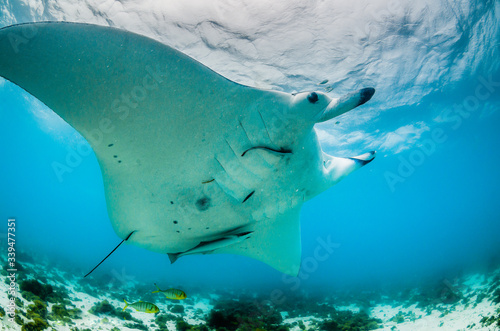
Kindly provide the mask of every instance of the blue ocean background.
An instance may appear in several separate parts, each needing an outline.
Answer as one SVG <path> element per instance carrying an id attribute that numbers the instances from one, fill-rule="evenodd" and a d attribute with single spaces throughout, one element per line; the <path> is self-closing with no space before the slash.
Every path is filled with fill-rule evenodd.
<path id="1" fill-rule="evenodd" d="M 331 6 L 371 20 L 364 38 L 345 38 L 344 43 L 354 40 L 370 49 L 347 66 L 349 54 L 335 55 L 331 60 L 332 69 L 317 68 L 314 56 L 311 64 L 294 62 L 293 50 L 283 53 L 285 64 L 266 71 L 259 67 L 259 75 L 252 73 L 252 62 L 273 66 L 273 62 L 263 63 L 276 48 L 259 57 L 258 52 L 267 46 L 258 46 L 255 55 L 240 59 L 230 46 L 218 49 L 208 47 L 206 37 L 222 29 L 214 23 L 213 30 L 186 30 L 189 36 L 173 40 L 171 44 L 232 79 L 251 85 L 256 82 L 265 87 L 291 92 L 299 90 L 326 90 L 334 97 L 359 87 L 373 86 L 378 90 L 369 104 L 340 118 L 318 127 L 323 150 L 335 156 L 354 156 L 373 149 L 379 153 L 374 161 L 304 205 L 301 215 L 303 269 L 297 278 L 286 276 L 262 263 L 248 258 L 230 255 L 185 256 L 171 266 L 167 256 L 124 244 L 91 275 L 97 279 L 116 279 L 117 288 L 135 282 L 158 282 L 189 288 L 247 290 L 269 293 L 276 288 L 309 295 L 318 295 L 345 288 L 368 289 L 387 287 L 410 288 L 418 284 L 447 280 L 468 272 L 485 272 L 500 267 L 500 151 L 500 58 L 499 1 L 484 1 L 443 2 L 432 5 L 425 2 L 405 3 L 405 9 L 388 18 L 370 16 L 371 5 L 358 0 L 364 7 L 350 8 L 333 1 Z M 39 264 L 63 267 L 83 276 L 120 242 L 108 220 L 101 175 L 95 155 L 82 147 L 83 138 L 42 104 L 18 87 L 2 79 L 0 87 L 0 211 L 2 250 L 6 248 L 7 218 L 16 218 L 16 247 L 36 257 Z M 7 1 L 1 8 L 0 25 L 53 19 L 102 23 L 106 7 L 93 16 L 77 15 L 64 6 L 57 10 L 46 4 L 45 11 L 32 4 Z M 53 170 L 53 161 L 64 163 L 68 157 L 75 157 L 76 166 L 60 180 Z M 327 259 L 322 261 L 314 258 L 321 241 L 335 243 Z M 141 18 L 129 29 L 154 35 L 153 23 Z M 294 18 L 299 4 L 292 2 L 279 8 Z M 185 27 L 194 26 L 197 19 L 180 10 L 176 17 L 185 17 Z M 333 19 L 311 29 L 311 35 L 328 29 Z M 265 20 L 271 21 L 278 12 L 269 7 Z M 109 16 L 113 26 L 124 27 L 124 22 Z M 200 22 L 217 21 L 217 17 L 199 17 Z M 393 43 L 377 48 L 372 45 L 388 42 L 393 35 Z M 328 76 L 329 71 L 342 75 L 342 79 Z M 124 2 L 125 9 L 132 11 L 132 2 Z M 225 56 L 232 61 L 230 68 L 224 65 Z M 308 6 L 320 6 L 319 2 L 311 1 Z M 229 23 L 222 31 L 235 27 Z M 208 49 L 221 56 L 209 55 Z M 342 51 L 360 49 L 345 47 Z M 321 60 L 329 54 L 318 54 Z"/>

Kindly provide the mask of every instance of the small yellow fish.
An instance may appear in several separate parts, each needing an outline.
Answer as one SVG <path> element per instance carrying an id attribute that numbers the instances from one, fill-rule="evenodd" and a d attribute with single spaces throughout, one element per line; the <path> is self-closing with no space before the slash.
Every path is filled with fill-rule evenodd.
<path id="1" fill-rule="evenodd" d="M 129 306 L 135 309 L 136 311 L 148 313 L 155 313 L 159 312 L 159 308 L 155 305 L 151 303 L 147 302 L 140 301 L 130 304 L 124 299 L 125 304 L 126 304 L 122 311 L 123 311 Z"/>
<path id="2" fill-rule="evenodd" d="M 173 288 L 165 290 L 161 290 L 155 283 L 154 285 L 156 286 L 158 290 L 156 291 L 151 292 L 154 293 L 162 293 L 164 294 L 166 298 L 176 300 L 182 300 L 186 298 L 187 297 L 186 294 L 182 290 L 174 289 Z"/>

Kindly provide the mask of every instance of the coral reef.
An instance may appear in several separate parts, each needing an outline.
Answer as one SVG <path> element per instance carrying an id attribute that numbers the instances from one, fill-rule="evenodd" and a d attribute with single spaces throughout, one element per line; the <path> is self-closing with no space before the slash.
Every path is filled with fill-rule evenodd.
<path id="1" fill-rule="evenodd" d="M 21 293 L 24 298 L 29 301 L 33 301 L 37 299 L 51 303 L 55 303 L 70 304 L 69 296 L 64 289 L 60 288 L 56 288 L 55 292 L 53 285 L 45 285 L 41 283 L 37 280 L 25 280 L 21 282 L 20 287 Z"/>
<path id="2" fill-rule="evenodd" d="M 209 331 L 208 327 L 207 327 L 204 325 L 191 325 L 182 319 L 178 319 L 176 323 L 176 330 L 179 331 Z"/>
<path id="3" fill-rule="evenodd" d="M 171 305 L 169 308 L 169 310 L 173 313 L 183 314 L 185 309 L 184 310 L 184 306 L 181 304 L 174 304 L 176 305 Z"/>
<path id="4" fill-rule="evenodd" d="M 20 290 L 24 292 L 29 292 L 43 300 L 44 300 L 50 295 L 53 293 L 53 289 L 51 285 L 45 285 L 41 283 L 37 280 L 26 280 L 21 282 L 20 286 Z"/>
<path id="5" fill-rule="evenodd" d="M 371 318 L 367 314 L 363 312 L 355 313 L 349 310 L 345 311 L 337 311 L 335 310 L 330 319 L 322 322 L 319 326 L 320 330 L 329 331 L 357 331 L 374 330 L 379 328 L 379 325 L 383 322 L 379 319 Z"/>
<path id="6" fill-rule="evenodd" d="M 492 297 L 492 301 L 495 303 L 500 304 L 500 287 L 498 288 L 493 292 Z"/>
<path id="7" fill-rule="evenodd" d="M 411 321 L 414 322 L 417 318 L 416 314 L 412 311 L 404 312 L 400 311 L 389 320 L 398 324 L 403 323 L 407 321 Z"/>
<path id="8" fill-rule="evenodd" d="M 49 327 L 48 323 L 44 320 L 40 318 L 34 318 L 33 321 L 23 325 L 21 329 L 21 331 L 36 331 L 43 330 Z"/>
<path id="9" fill-rule="evenodd" d="M 175 315 L 168 313 L 164 313 L 166 314 L 157 314 L 156 319 L 155 317 L 155 322 L 158 327 L 160 331 L 168 330 L 167 325 L 166 325 L 168 321 L 177 321 L 178 319 L 179 318 Z"/>
<path id="10" fill-rule="evenodd" d="M 400 310 L 400 312 L 390 319 L 390 321 L 392 321 L 399 324 L 404 322 L 405 320 L 403 315 Z"/>
<path id="11" fill-rule="evenodd" d="M 47 309 L 47 305 L 43 302 L 39 300 L 35 300 L 34 303 L 28 306 L 27 314 L 27 318 L 32 319 L 37 318 L 41 318 L 45 319 L 48 313 Z"/>
<path id="12" fill-rule="evenodd" d="M 88 311 L 92 314 L 99 316 L 102 314 L 113 316 L 118 316 L 116 315 L 115 314 L 116 310 L 114 306 L 110 304 L 107 300 L 103 300 L 103 301 L 97 303 Z"/>
<path id="13" fill-rule="evenodd" d="M 70 309 L 66 308 L 66 306 L 62 304 L 54 304 L 51 309 L 51 313 L 48 315 L 48 319 L 51 320 L 56 321 L 60 321 L 66 324 L 73 324 L 72 320 L 75 319 L 81 319 L 81 315 L 82 313 L 81 309 L 77 308 L 72 308 Z"/>
<path id="14" fill-rule="evenodd" d="M 146 327 L 142 322 L 140 323 L 125 323 L 124 326 L 131 329 L 135 329 L 147 331 L 148 329 L 147 325 Z"/>
<path id="15" fill-rule="evenodd" d="M 99 316 L 104 315 L 117 317 L 121 319 L 128 320 L 141 324 L 143 322 L 133 317 L 129 312 L 116 308 L 112 305 L 106 300 L 102 301 L 97 303 L 89 309 L 89 313 Z"/>
<path id="16" fill-rule="evenodd" d="M 170 313 L 163 314 L 158 314 L 155 319 L 155 322 L 158 327 L 160 331 L 168 331 L 167 322 L 171 321 L 175 322 L 176 330 L 181 331 L 210 331 L 205 325 L 192 325 L 187 322 L 182 318 Z"/>
<path id="17" fill-rule="evenodd" d="M 235 330 L 257 329 L 258 328 L 268 330 L 284 330 L 280 325 L 282 321 L 282 316 L 274 307 L 266 305 L 260 306 L 253 303 L 229 300 L 218 303 L 210 313 L 207 320 L 207 325 L 218 330 L 226 330 L 230 331 Z"/>
<path id="18" fill-rule="evenodd" d="M 496 311 L 496 314 L 494 314 L 490 316 L 485 316 L 481 318 L 480 323 L 482 326 L 483 327 L 488 327 L 492 325 L 493 325 L 499 328 L 500 330 L 500 309 L 499 307 Z"/>

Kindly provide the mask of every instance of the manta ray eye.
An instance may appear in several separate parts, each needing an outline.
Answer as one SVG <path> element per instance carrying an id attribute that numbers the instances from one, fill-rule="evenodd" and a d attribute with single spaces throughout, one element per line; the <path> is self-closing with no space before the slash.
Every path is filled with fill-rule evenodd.
<path id="1" fill-rule="evenodd" d="M 311 103 L 313 104 L 316 103 L 319 99 L 319 98 L 317 94 L 318 93 L 312 92 L 307 96 L 307 100 Z"/>

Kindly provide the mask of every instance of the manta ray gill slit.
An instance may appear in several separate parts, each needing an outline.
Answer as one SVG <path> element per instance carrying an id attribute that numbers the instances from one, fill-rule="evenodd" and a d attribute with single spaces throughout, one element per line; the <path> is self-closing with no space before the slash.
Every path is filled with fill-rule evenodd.
<path id="1" fill-rule="evenodd" d="M 255 192 L 255 190 L 253 191 L 246 196 L 242 203 L 246 202 Z"/>

